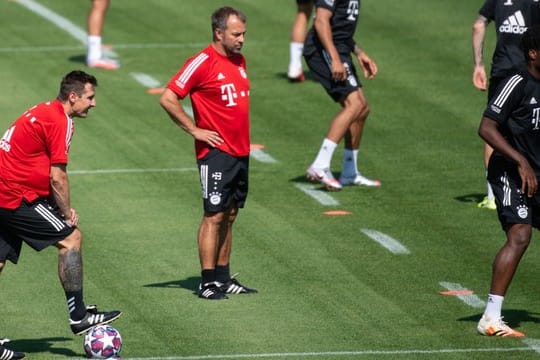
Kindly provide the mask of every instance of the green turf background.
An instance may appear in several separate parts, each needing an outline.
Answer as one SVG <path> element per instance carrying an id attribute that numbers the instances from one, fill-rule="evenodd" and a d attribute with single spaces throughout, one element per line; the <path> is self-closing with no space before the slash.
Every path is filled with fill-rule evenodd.
<path id="1" fill-rule="evenodd" d="M 85 238 L 85 301 L 123 310 L 125 315 L 114 324 L 124 336 L 123 358 L 224 358 L 228 355 L 247 354 L 244 358 L 277 357 L 287 359 L 395 359 L 531 359 L 540 356 L 519 339 L 494 339 L 477 336 L 475 326 L 483 309 L 473 308 L 456 298 L 439 295 L 441 281 L 460 283 L 484 300 L 489 287 L 491 260 L 504 239 L 494 212 L 475 208 L 485 189 L 481 139 L 475 134 L 487 95 L 472 88 L 471 27 L 482 1 L 476 0 L 363 0 L 357 40 L 379 65 L 379 73 L 374 81 L 362 80 L 371 111 L 360 153 L 360 168 L 367 176 L 380 178 L 384 185 L 378 189 L 347 188 L 332 195 L 341 205 L 327 208 L 294 187 L 304 183 L 304 170 L 313 159 L 331 118 L 339 110 L 314 80 L 290 85 L 284 77 L 288 62 L 289 30 L 295 11 L 294 1 L 113 0 L 106 23 L 105 43 L 114 45 L 123 66 L 117 71 L 93 70 L 100 83 L 97 95 L 98 105 L 86 120 L 77 120 L 69 170 L 185 168 L 183 172 L 71 175 L 73 206 L 79 211 Z M 266 145 L 264 150 L 279 161 L 275 165 L 251 161 L 251 195 L 236 224 L 232 270 L 240 272 L 240 281 L 261 290 L 256 296 L 235 296 L 224 302 L 202 301 L 193 294 L 199 274 L 195 236 L 202 212 L 191 139 L 172 124 L 158 103 L 158 99 L 132 78 L 131 72 L 144 72 L 165 83 L 188 57 L 211 41 L 209 15 L 214 9 L 226 3 L 238 7 L 249 16 L 245 49 L 252 88 L 252 142 Z M 72 69 L 84 68 L 84 47 L 65 32 L 11 0 L 0 0 L 0 125 L 4 129 L 30 105 L 55 97 L 60 77 Z M 29 359 L 56 359 L 82 356 L 82 338 L 71 336 L 64 297 L 56 276 L 56 250 L 48 249 L 39 254 L 25 247 L 19 265 L 7 267 L 0 282 L 0 335 L 13 338 L 12 347 L 27 353 Z M 505 300 L 505 319 L 534 339 L 540 339 L 538 287 L 540 260 L 536 234 Z M 42 4 L 84 29 L 88 1 L 40 0 Z M 412 252 L 408 255 L 394 255 L 360 232 L 367 227 L 396 238 Z M 494 30 L 490 25 L 486 48 L 486 63 L 491 59 Z M 327 217 L 321 212 L 340 209 L 352 212 L 351 216 Z M 340 172 L 341 147 L 334 156 L 333 171 Z"/>

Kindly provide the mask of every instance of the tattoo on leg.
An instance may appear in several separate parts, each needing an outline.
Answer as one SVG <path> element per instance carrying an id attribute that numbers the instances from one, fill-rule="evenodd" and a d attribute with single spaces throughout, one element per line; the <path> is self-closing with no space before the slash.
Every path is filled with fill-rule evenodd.
<path id="1" fill-rule="evenodd" d="M 78 291 L 82 289 L 82 258 L 80 250 L 70 250 L 63 254 L 59 255 L 59 274 L 63 287 L 65 291 Z"/>

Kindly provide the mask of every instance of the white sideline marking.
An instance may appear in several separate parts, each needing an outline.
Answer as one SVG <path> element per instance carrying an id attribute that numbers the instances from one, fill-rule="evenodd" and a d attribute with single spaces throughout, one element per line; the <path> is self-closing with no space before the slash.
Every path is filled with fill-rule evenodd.
<path id="1" fill-rule="evenodd" d="M 273 358 L 282 358 L 336 356 L 358 356 L 381 355 L 395 356 L 417 354 L 441 354 L 464 353 L 499 353 L 522 352 L 529 352 L 534 350 L 529 347 L 515 347 L 513 348 L 475 348 L 453 349 L 423 350 L 418 349 L 404 350 L 375 350 L 353 351 L 317 352 L 281 353 L 242 354 L 218 355 L 182 356 L 152 357 L 122 358 L 128 360 L 194 360 L 217 359 L 234 359 Z"/>
<path id="2" fill-rule="evenodd" d="M 68 175 L 76 175 L 109 174 L 114 174 L 137 173 L 146 173 L 169 172 L 178 172 L 197 171 L 197 168 L 151 168 L 147 169 L 106 169 L 84 170 L 68 170 Z"/>
<path id="3" fill-rule="evenodd" d="M 75 24 L 69 20 L 63 17 L 44 6 L 35 1 L 31 0 L 16 0 L 14 1 L 22 5 L 36 14 L 42 17 L 68 33 L 73 37 L 85 45 L 87 44 L 87 36 L 86 31 L 79 27 Z"/>
<path id="4" fill-rule="evenodd" d="M 534 350 L 535 352 L 540 353 L 540 340 L 531 338 L 526 338 L 521 341 L 524 343 Z"/>
<path id="5" fill-rule="evenodd" d="M 473 294 L 469 295 L 457 295 L 455 296 L 468 305 L 475 308 L 481 308 L 485 307 L 486 303 L 477 296 Z M 441 281 L 439 284 L 446 289 L 452 291 L 469 290 L 457 283 L 453 283 Z"/>
<path id="6" fill-rule="evenodd" d="M 339 202 L 325 192 L 320 190 L 316 190 L 314 185 L 295 184 L 295 186 L 321 204 L 327 206 L 334 206 L 339 205 Z"/>
<path id="7" fill-rule="evenodd" d="M 74 38 L 79 41 L 86 46 L 87 44 L 87 32 L 66 18 L 56 13 L 48 8 L 33 0 L 14 0 L 18 3 L 38 15 L 55 25 L 59 28 L 65 31 Z M 106 50 L 107 54 L 111 55 L 113 57 L 117 57 L 117 55 L 114 51 L 110 50 Z"/>
<path id="8" fill-rule="evenodd" d="M 153 77 L 149 75 L 144 73 L 133 72 L 129 74 L 138 82 L 142 85 L 148 88 L 156 88 L 161 87 L 161 83 L 156 79 Z"/>
<path id="9" fill-rule="evenodd" d="M 173 48 L 177 49 L 186 48 L 198 48 L 203 47 L 208 44 L 196 43 L 157 43 L 139 44 L 136 43 L 132 44 L 115 44 L 113 48 L 120 49 L 162 49 Z M 69 51 L 80 50 L 86 48 L 83 46 L 36 46 L 34 47 L 6 47 L 0 48 L 0 52 L 5 53 L 41 52 L 48 52 Z M 252 45 L 251 41 L 249 45 Z"/>
<path id="10" fill-rule="evenodd" d="M 410 254 L 410 251 L 403 245 L 395 239 L 383 233 L 379 232 L 375 230 L 367 229 L 361 229 L 362 232 L 369 237 L 391 252 L 395 254 Z"/>
<path id="11" fill-rule="evenodd" d="M 260 162 L 267 163 L 277 163 L 278 161 L 269 154 L 264 151 L 265 150 L 259 149 L 251 149 L 250 154 L 251 157 Z"/>

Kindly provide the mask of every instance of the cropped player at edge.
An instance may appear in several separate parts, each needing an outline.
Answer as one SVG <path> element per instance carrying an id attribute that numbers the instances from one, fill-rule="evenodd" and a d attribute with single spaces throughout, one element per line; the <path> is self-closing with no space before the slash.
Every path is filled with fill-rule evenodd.
<path id="1" fill-rule="evenodd" d="M 489 336 L 522 337 L 524 334 L 511 328 L 502 319 L 501 309 L 506 293 L 522 257 L 530 243 L 533 227 L 540 230 L 540 196 L 537 192 L 540 173 L 540 25 L 527 28 L 522 40 L 524 56 L 527 60 L 527 71 L 518 72 L 502 81 L 484 112 L 479 129 L 479 134 L 494 150 L 488 165 L 488 179 L 493 189 L 499 221 L 506 236 L 506 241 L 495 257 L 492 266 L 492 279 L 486 307 L 484 313 L 477 326 L 478 333 Z"/>
<path id="2" fill-rule="evenodd" d="M 0 273 L 9 259 L 15 265 L 18 261 L 23 241 L 38 252 L 51 245 L 58 248 L 58 275 L 66 296 L 70 326 L 73 333 L 79 335 L 98 325 L 109 323 L 121 315 L 121 311 L 99 312 L 95 306 L 86 306 L 83 299 L 82 242 L 82 233 L 78 225 L 80 216 L 70 205 L 70 188 L 67 174 L 68 154 L 74 128 L 73 117 L 86 118 L 90 109 L 96 106 L 95 93 L 97 82 L 95 77 L 80 71 L 72 71 L 62 79 L 57 99 L 39 104 L 24 112 L 8 129 L 0 140 L 0 224 Z M 25 353 L 12 351 L 4 346 L 8 339 L 0 339 L 0 360 L 22 359 Z"/>

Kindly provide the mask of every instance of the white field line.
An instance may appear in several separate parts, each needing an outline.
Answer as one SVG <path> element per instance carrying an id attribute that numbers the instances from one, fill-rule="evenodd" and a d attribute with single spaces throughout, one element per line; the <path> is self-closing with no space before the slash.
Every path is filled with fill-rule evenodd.
<path id="1" fill-rule="evenodd" d="M 256 160 L 263 163 L 277 163 L 278 161 L 269 154 L 264 151 L 265 150 L 259 149 L 251 149 L 250 154 L 250 156 L 254 158 Z"/>
<path id="2" fill-rule="evenodd" d="M 470 295 L 456 295 L 457 299 L 458 298 L 466 304 L 472 307 L 477 308 L 483 308 L 487 304 L 476 295 L 472 294 Z M 439 284 L 444 288 L 448 290 L 452 291 L 469 290 L 457 283 L 453 283 L 441 281 Z"/>
<path id="3" fill-rule="evenodd" d="M 83 175 L 106 174 L 117 174 L 140 173 L 151 173 L 176 172 L 180 172 L 199 171 L 194 167 L 192 168 L 159 168 L 137 169 L 105 169 L 83 170 L 68 170 L 68 175 Z"/>
<path id="4" fill-rule="evenodd" d="M 115 44 L 113 48 L 118 49 L 165 49 L 172 48 L 176 49 L 189 48 L 201 48 L 208 44 L 196 43 L 157 43 L 139 44 L 133 43 L 135 44 Z M 0 47 L 0 53 L 16 53 L 39 52 L 47 52 L 70 51 L 85 49 L 85 46 L 34 46 L 32 47 Z"/>
<path id="5" fill-rule="evenodd" d="M 311 185 L 299 184 L 294 185 L 302 191 L 315 200 L 321 204 L 325 206 L 334 206 L 339 205 L 339 202 L 325 192 L 326 191 L 316 190 L 315 186 Z"/>
<path id="6" fill-rule="evenodd" d="M 473 348 L 451 349 L 445 349 L 423 350 L 419 349 L 405 350 L 374 350 L 352 351 L 318 352 L 282 353 L 239 354 L 219 355 L 183 356 L 151 357 L 122 358 L 126 360 L 195 360 L 218 359 L 243 359 L 280 358 L 284 359 L 288 358 L 309 357 L 326 357 L 330 356 L 334 357 L 351 356 L 371 356 L 376 355 L 381 356 L 385 355 L 390 357 L 401 356 L 405 356 L 414 354 L 423 355 L 430 355 L 460 353 L 470 354 L 479 353 L 502 353 L 525 352 L 534 351 L 529 347 L 515 347 L 513 348 Z M 73 359 L 80 359 L 78 358 L 70 358 Z"/>
<path id="7" fill-rule="evenodd" d="M 540 353 L 540 340 L 531 338 L 526 338 L 521 341 L 524 343 L 534 350 L 536 353 Z"/>
<path id="8" fill-rule="evenodd" d="M 397 240 L 385 234 L 375 230 L 367 229 L 361 229 L 362 233 L 363 233 L 372 239 L 391 252 L 395 254 L 410 254 L 409 250 Z"/>
<path id="9" fill-rule="evenodd" d="M 16 2 L 60 28 L 85 45 L 87 44 L 87 36 L 86 31 L 81 28 L 69 20 L 56 13 L 44 6 L 35 1 L 31 0 L 14 0 Z"/>
<path id="10" fill-rule="evenodd" d="M 85 29 L 83 29 L 72 22 L 68 19 L 56 13 L 48 8 L 33 0 L 14 0 L 16 2 L 55 25 L 59 28 L 65 31 L 74 38 L 86 46 L 87 44 L 87 33 Z M 117 54 L 111 50 L 107 50 L 107 54 L 117 58 Z"/>
<path id="11" fill-rule="evenodd" d="M 162 86 L 160 82 L 156 79 L 150 75 L 144 73 L 134 72 L 130 73 L 130 74 L 136 81 L 142 85 L 147 88 L 157 88 Z"/>

